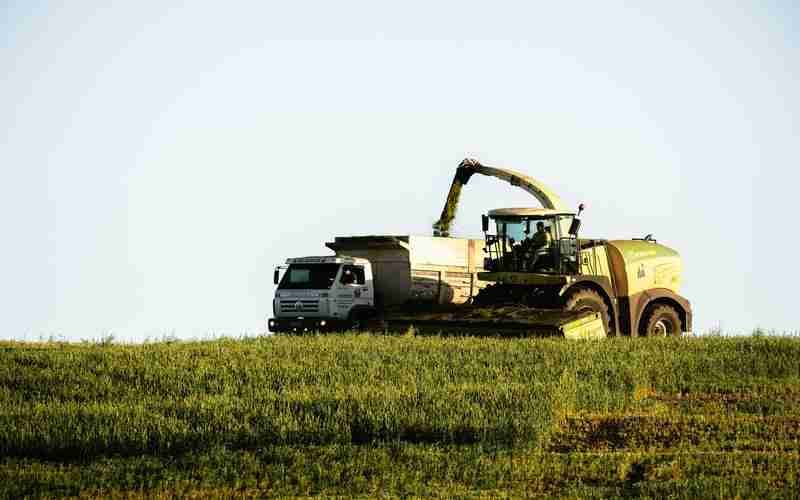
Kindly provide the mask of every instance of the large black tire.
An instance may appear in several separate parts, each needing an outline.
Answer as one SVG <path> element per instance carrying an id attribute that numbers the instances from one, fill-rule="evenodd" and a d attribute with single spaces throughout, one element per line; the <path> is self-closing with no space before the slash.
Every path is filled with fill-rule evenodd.
<path id="1" fill-rule="evenodd" d="M 682 331 L 682 324 L 679 313 L 671 305 L 659 304 L 648 308 L 640 323 L 639 332 L 639 336 L 680 336 Z"/>
<path id="2" fill-rule="evenodd" d="M 598 292 L 589 288 L 581 288 L 569 294 L 566 300 L 564 308 L 571 311 L 588 311 L 600 313 L 608 337 L 616 335 L 608 305 Z"/>

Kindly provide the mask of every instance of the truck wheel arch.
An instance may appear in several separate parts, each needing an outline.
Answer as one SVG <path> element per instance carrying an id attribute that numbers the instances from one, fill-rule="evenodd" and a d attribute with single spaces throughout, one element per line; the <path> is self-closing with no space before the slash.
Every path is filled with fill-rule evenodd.
<path id="1" fill-rule="evenodd" d="M 376 311 L 374 307 L 368 306 L 354 306 L 348 315 L 348 320 L 363 319 L 369 319 L 376 316 Z"/>

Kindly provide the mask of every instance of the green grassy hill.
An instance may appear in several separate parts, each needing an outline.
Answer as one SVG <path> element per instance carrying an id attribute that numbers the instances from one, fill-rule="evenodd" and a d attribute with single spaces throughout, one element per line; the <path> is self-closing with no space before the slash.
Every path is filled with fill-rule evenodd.
<path id="1" fill-rule="evenodd" d="M 103 497 L 157 496 L 374 495 L 511 496 L 538 495 L 584 497 L 630 496 L 797 497 L 800 472 L 800 338 L 620 339 L 600 342 L 552 340 L 335 335 L 128 345 L 0 343 L 0 497 L 81 495 Z"/>

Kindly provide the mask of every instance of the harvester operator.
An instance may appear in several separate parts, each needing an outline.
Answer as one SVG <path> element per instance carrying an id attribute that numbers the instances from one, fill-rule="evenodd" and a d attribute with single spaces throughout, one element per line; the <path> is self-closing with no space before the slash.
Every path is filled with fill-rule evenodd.
<path id="1" fill-rule="evenodd" d="M 549 246 L 551 242 L 552 238 L 549 232 L 545 229 L 544 224 L 541 220 L 536 224 L 537 230 L 531 239 L 534 251 Z"/>
<path id="2" fill-rule="evenodd" d="M 541 266 L 542 251 L 546 251 L 552 241 L 552 237 L 542 221 L 537 222 L 537 229 L 533 236 L 525 238 L 521 244 L 520 248 L 521 258 L 521 266 L 523 271 L 532 272 L 537 267 Z"/>

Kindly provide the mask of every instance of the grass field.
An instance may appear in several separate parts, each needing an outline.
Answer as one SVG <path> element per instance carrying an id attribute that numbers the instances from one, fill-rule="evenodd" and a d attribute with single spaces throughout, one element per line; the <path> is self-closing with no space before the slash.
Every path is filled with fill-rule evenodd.
<path id="1" fill-rule="evenodd" d="M 252 496 L 285 495 L 514 497 L 544 495 L 582 498 L 617 496 L 798 498 L 800 470 L 800 339 L 765 337 L 585 341 L 349 335 L 283 337 L 133 345 L 0 343 L 0 497 L 31 496 L 162 497 Z"/>

